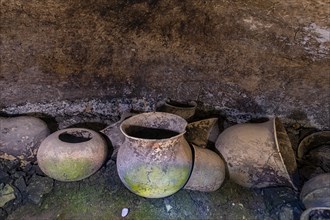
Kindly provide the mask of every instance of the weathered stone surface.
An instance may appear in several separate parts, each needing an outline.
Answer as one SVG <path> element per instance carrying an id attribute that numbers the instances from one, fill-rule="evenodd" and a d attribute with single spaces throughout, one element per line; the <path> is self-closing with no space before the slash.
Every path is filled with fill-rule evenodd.
<path id="1" fill-rule="evenodd" d="M 54 179 L 53 181 L 51 178 L 34 175 L 30 180 L 28 185 L 27 188 L 28 198 L 32 203 L 37 204 L 41 204 L 44 193 L 45 194 L 49 193 L 53 188 Z"/>
<path id="2" fill-rule="evenodd" d="M 1 2 L 1 45 L 0 108 L 30 102 L 82 99 L 98 97 L 107 99 L 122 97 L 144 99 L 149 102 L 166 98 L 195 100 L 205 105 L 209 105 L 230 115 L 280 115 L 303 124 L 309 123 L 320 128 L 329 128 L 329 36 L 328 9 L 326 2 L 313 0 L 271 1 L 260 0 L 254 1 L 184 1 L 162 0 L 149 5 L 146 1 L 109 1 L 105 0 L 93 1 L 55 1 L 43 2 L 16 0 Z"/>

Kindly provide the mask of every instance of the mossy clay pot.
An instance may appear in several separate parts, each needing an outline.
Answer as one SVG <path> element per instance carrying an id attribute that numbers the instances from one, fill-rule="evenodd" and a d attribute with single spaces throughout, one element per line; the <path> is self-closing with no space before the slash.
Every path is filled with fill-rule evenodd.
<path id="1" fill-rule="evenodd" d="M 290 186 L 296 189 L 295 182 L 296 184 L 297 166 L 293 149 L 285 129 L 281 122 L 278 118 L 274 118 L 264 123 L 252 123 L 238 124 L 228 128 L 221 133 L 218 138 L 216 143 L 216 147 L 222 155 L 227 164 L 230 177 L 236 183 L 246 187 L 259 188 L 274 186 Z"/>
<path id="2" fill-rule="evenodd" d="M 220 188 L 225 178 L 225 163 L 218 154 L 208 149 L 203 148 L 193 145 L 194 149 L 194 154 L 195 158 L 192 173 L 187 183 L 184 187 L 186 189 L 207 192 L 215 191 Z"/>
<path id="3" fill-rule="evenodd" d="M 174 114 L 179 116 L 187 120 L 191 119 L 194 115 L 196 111 L 197 105 L 198 104 L 194 101 L 183 101 L 168 99 L 164 100 L 166 101 L 162 101 L 158 103 L 158 110 L 161 112 L 165 112 Z"/>
<path id="4" fill-rule="evenodd" d="M 149 113 L 142 113 L 127 119 L 122 123 L 120 128 L 125 137 L 125 142 L 119 149 L 117 159 L 117 168 L 120 179 L 129 190 L 140 196 L 148 198 L 160 198 L 172 195 L 183 187 L 189 178 L 192 168 L 192 151 L 184 136 L 183 137 L 187 123 L 182 117 L 173 114 L 160 112 L 151 112 Z"/>
<path id="5" fill-rule="evenodd" d="M 50 132 L 46 123 L 43 121 L 41 119 L 29 116 L 19 116 L 17 117 L 0 117 L 0 137 L 0 154 L 3 153 L 13 157 L 22 160 L 20 161 L 32 162 L 36 161 L 36 157 L 38 148 L 41 142 L 48 136 Z"/>
<path id="6" fill-rule="evenodd" d="M 83 128 L 69 128 L 55 132 L 47 137 L 40 145 L 37 155 L 38 165 L 45 174 L 54 179 L 61 181 L 76 181 L 81 180 L 93 174 L 101 167 L 107 156 L 107 144 L 100 134 L 92 130 Z"/>

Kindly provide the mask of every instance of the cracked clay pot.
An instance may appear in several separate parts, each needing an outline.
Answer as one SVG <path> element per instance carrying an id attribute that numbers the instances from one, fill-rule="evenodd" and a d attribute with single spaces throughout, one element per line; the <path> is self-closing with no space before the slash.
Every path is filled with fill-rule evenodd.
<path id="1" fill-rule="evenodd" d="M 120 128 L 125 137 L 124 143 L 119 149 L 117 159 L 117 168 L 120 179 L 129 190 L 140 196 L 150 198 L 160 198 L 172 195 L 183 187 L 189 178 L 192 168 L 192 151 L 184 136 L 185 130 L 187 123 L 182 117 L 173 114 L 160 112 L 153 112 L 149 113 L 142 113 L 127 119 L 122 123 Z"/>
<path id="2" fill-rule="evenodd" d="M 222 133 L 219 136 L 216 143 L 216 147 L 224 158 L 227 164 L 230 177 L 233 181 L 242 186 L 254 188 L 260 188 L 272 186 L 290 186 L 296 189 L 294 182 L 297 167 L 294 152 L 285 129 L 281 122 L 278 118 L 274 118 L 264 123 L 253 123 L 239 124 L 228 128 Z"/>
<path id="3" fill-rule="evenodd" d="M 107 144 L 100 134 L 92 130 L 83 128 L 70 128 L 57 131 L 47 137 L 40 145 L 37 155 L 38 165 L 45 174 L 54 179 L 61 181 L 77 181 L 88 177 L 97 171 L 101 167 L 107 156 Z"/>

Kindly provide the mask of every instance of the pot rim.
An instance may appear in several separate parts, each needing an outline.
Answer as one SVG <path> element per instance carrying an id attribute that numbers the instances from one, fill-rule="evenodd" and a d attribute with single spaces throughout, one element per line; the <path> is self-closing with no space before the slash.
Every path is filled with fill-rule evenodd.
<path id="1" fill-rule="evenodd" d="M 124 136 L 130 139 L 135 140 L 141 141 L 141 140 L 149 142 L 156 142 L 154 141 L 160 142 L 164 142 L 176 139 L 182 136 L 186 133 L 186 129 L 187 125 L 188 124 L 186 120 L 180 116 L 170 113 L 165 112 L 161 112 L 153 111 L 154 112 L 149 112 L 138 114 L 124 120 L 120 125 L 120 130 Z M 173 136 L 169 138 L 153 139 L 140 138 L 128 135 L 124 129 L 123 127 L 127 121 L 141 116 L 142 115 L 150 115 L 152 114 L 156 114 L 169 115 L 173 117 L 175 117 L 181 120 L 184 124 L 183 128 L 185 129 L 177 135 Z"/>
<path id="2" fill-rule="evenodd" d="M 276 149 L 279 153 L 279 156 L 283 166 L 283 168 L 286 172 L 284 173 L 288 176 L 286 178 L 294 189 L 297 190 L 297 186 L 296 185 L 293 181 L 293 177 L 296 171 L 295 171 L 292 173 L 289 172 L 286 164 L 283 157 L 280 144 L 278 139 L 279 139 L 276 126 L 277 125 L 281 126 L 282 129 L 285 134 L 286 137 L 289 141 L 287 142 L 291 145 L 287 147 L 290 147 L 292 150 L 292 146 L 288 136 L 286 131 L 280 119 L 281 118 L 275 117 L 271 119 L 273 120 L 272 121 L 273 132 L 275 139 Z M 294 160 L 296 159 L 295 156 L 294 151 L 292 155 Z"/>
<path id="3" fill-rule="evenodd" d="M 98 133 L 90 129 L 84 128 L 66 128 L 64 129 L 59 130 L 54 133 L 52 133 L 56 135 L 56 137 L 57 141 L 70 145 L 78 145 L 84 143 L 90 142 L 91 140 L 95 138 L 95 134 Z M 60 139 L 60 135 L 66 133 L 71 132 L 69 131 L 75 132 L 84 131 L 89 132 L 91 136 L 89 138 L 91 139 L 84 141 L 75 143 L 64 141 Z"/>
<path id="4" fill-rule="evenodd" d="M 308 220 L 310 219 L 309 216 L 312 211 L 317 210 L 329 210 L 330 212 L 330 207 L 316 206 L 318 207 L 312 207 L 307 209 L 301 214 L 300 219 L 301 220 Z"/>
<path id="5" fill-rule="evenodd" d="M 193 101 L 194 100 L 190 101 L 177 101 L 169 99 L 166 99 L 164 104 L 167 106 L 177 109 L 190 110 L 192 110 L 196 109 L 197 105 L 197 102 Z M 173 103 L 177 103 L 190 105 L 191 106 L 178 106 Z"/>

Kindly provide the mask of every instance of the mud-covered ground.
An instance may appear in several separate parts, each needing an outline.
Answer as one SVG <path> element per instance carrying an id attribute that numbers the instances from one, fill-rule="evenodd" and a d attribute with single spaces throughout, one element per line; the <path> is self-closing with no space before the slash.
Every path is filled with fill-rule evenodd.
<path id="1" fill-rule="evenodd" d="M 18 161 L 0 160 L 0 166 L 4 180 L 14 188 L 15 199 L 10 201 L 0 210 L 1 218 L 16 219 L 121 219 L 121 212 L 123 208 L 128 208 L 130 213 L 124 218 L 131 219 L 261 219 L 298 219 L 304 208 L 299 199 L 299 192 L 287 187 L 276 187 L 260 189 L 250 189 L 244 188 L 232 182 L 227 178 L 221 188 L 215 192 L 207 193 L 182 189 L 173 195 L 162 199 L 149 199 L 140 197 L 130 192 L 121 182 L 117 174 L 115 158 L 110 158 L 109 154 L 109 158 L 101 169 L 89 178 L 75 182 L 61 182 L 53 180 L 45 176 L 35 163 L 27 165 L 24 169 L 20 167 Z M 46 121 L 52 131 L 69 127 L 84 127 L 98 131 L 119 119 L 118 115 L 108 113 L 108 115 L 90 109 L 63 114 L 56 115 L 56 111 L 49 108 L 44 111 L 50 114 L 28 113 L 39 117 Z M 294 149 L 296 150 L 299 142 L 302 138 L 317 130 L 313 128 L 307 128 L 299 124 L 285 124 Z M 298 160 L 300 172 L 300 185 L 316 173 L 323 173 L 316 167 L 307 167 Z M 236 123 L 221 115 L 222 128 L 228 127 Z M 207 117 L 215 113 L 199 110 L 195 118 Z M 10 112 L 7 108 L 7 112 L 2 112 L 3 116 L 8 116 Z M 61 107 L 57 107 L 57 112 L 61 112 Z M 21 114 L 17 110 L 11 113 Z M 132 107 L 139 108 L 139 104 Z M 109 147 L 111 153 L 111 143 Z"/>

